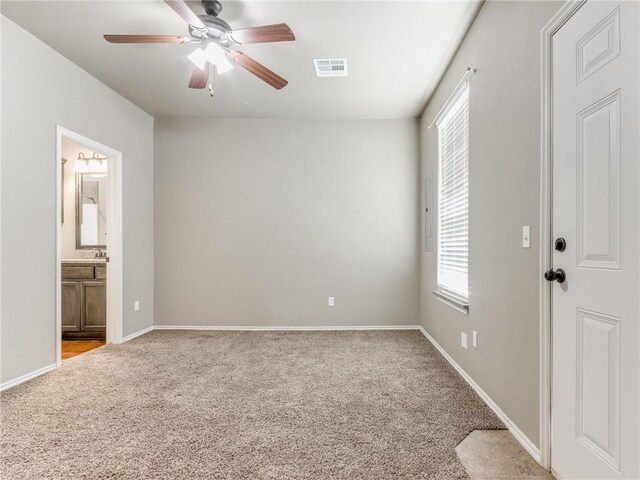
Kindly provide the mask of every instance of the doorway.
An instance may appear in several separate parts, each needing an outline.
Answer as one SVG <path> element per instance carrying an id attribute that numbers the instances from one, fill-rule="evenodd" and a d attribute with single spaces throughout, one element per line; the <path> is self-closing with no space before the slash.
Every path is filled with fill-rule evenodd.
<path id="1" fill-rule="evenodd" d="M 550 468 L 559 479 L 640 479 L 640 259 L 640 141 L 640 5 L 636 2 L 567 2 L 543 31 L 543 150 L 542 173 L 543 189 L 542 218 L 541 355 L 541 456 L 543 465 Z"/>
<path id="2" fill-rule="evenodd" d="M 122 154 L 116 150 L 59 126 L 56 132 L 57 207 L 56 252 L 56 354 L 58 366 L 64 360 L 109 343 L 120 343 L 122 339 L 122 295 Z"/>

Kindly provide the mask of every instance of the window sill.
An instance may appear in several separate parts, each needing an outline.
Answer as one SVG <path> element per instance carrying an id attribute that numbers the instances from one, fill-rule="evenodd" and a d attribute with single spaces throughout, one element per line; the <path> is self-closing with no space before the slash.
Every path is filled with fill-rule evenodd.
<path id="1" fill-rule="evenodd" d="M 448 292 L 440 290 L 434 290 L 433 293 L 437 298 L 438 300 L 456 310 L 466 315 L 469 313 L 469 308 L 468 301 Z"/>

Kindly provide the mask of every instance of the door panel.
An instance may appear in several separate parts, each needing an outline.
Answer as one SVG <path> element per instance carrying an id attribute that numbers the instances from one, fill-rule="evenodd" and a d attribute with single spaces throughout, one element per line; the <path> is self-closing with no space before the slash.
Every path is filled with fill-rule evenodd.
<path id="1" fill-rule="evenodd" d="M 585 79 L 614 58 L 620 53 L 620 9 L 616 8 L 578 42 L 577 49 L 578 83 Z"/>
<path id="2" fill-rule="evenodd" d="M 576 396 L 577 402 L 576 411 L 576 433 L 578 441 L 598 455 L 615 469 L 619 469 L 620 399 L 619 387 L 620 365 L 620 319 L 596 313 L 578 309 L 577 322 L 578 341 L 577 346 L 577 382 Z"/>
<path id="3" fill-rule="evenodd" d="M 620 91 L 618 90 L 578 114 L 577 163 L 577 200 L 578 210 L 577 214 L 578 266 L 598 268 L 620 268 L 619 250 L 620 246 L 620 132 L 619 127 Z"/>
<path id="4" fill-rule="evenodd" d="M 553 282 L 552 292 L 552 468 L 562 479 L 640 479 L 640 195 L 639 101 L 640 9 L 638 2 L 598 2 L 588 1 L 554 34 L 552 46 L 552 90 L 553 236 L 566 238 L 566 250 L 553 253 L 553 268 L 566 270 L 566 281 L 561 284 Z"/>

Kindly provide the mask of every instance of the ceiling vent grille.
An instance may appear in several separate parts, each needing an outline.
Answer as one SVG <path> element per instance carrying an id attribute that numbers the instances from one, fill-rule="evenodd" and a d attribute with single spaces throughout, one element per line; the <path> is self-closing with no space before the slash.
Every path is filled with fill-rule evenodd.
<path id="1" fill-rule="evenodd" d="M 317 77 L 346 77 L 348 73 L 347 70 L 347 59 L 314 59 L 314 64 Z"/>

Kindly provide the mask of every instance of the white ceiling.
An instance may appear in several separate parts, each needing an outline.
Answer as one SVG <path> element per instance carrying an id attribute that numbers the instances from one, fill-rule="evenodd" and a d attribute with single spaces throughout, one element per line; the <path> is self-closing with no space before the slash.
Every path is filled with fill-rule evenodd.
<path id="1" fill-rule="evenodd" d="M 212 100 L 206 90 L 193 90 L 186 87 L 193 67 L 186 56 L 195 49 L 195 45 L 112 45 L 103 40 L 102 34 L 163 34 L 188 35 L 186 23 L 162 1 L 3 1 L 0 5 L 3 14 L 36 36 L 113 89 L 153 115 L 166 116 L 309 118 L 410 118 L 419 115 L 480 6 L 479 0 L 433 2 L 427 1 L 222 1 L 223 9 L 221 17 L 236 28 L 286 22 L 298 38 L 295 42 L 244 46 L 237 48 L 289 80 L 289 85 L 279 92 L 239 67 L 216 78 L 214 82 L 215 96 Z M 348 58 L 349 74 L 348 78 L 316 78 L 312 58 Z M 188 2 L 197 14 L 204 13 L 200 2 Z"/>

